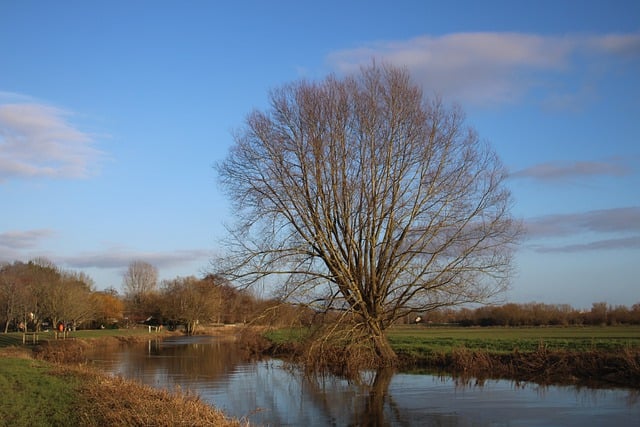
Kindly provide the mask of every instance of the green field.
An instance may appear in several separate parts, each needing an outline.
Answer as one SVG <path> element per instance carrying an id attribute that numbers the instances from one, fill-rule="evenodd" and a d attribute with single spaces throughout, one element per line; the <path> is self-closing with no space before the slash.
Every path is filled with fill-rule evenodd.
<path id="1" fill-rule="evenodd" d="M 600 350 L 611 352 L 627 348 L 640 348 L 640 326 L 571 327 L 524 327 L 520 328 L 498 327 L 475 328 L 457 327 L 430 327 L 422 325 L 393 326 L 386 334 L 395 352 L 419 355 L 427 355 L 435 353 L 447 353 L 456 348 L 462 348 L 482 350 L 492 353 L 510 353 L 514 351 L 527 352 L 535 351 L 542 346 L 550 350 L 562 350 L 583 351 Z M 300 329 L 285 329 L 268 333 L 267 337 L 275 343 L 295 342 L 304 339 L 305 331 Z"/>
<path id="2" fill-rule="evenodd" d="M 615 351 L 626 348 L 640 348 L 640 326 L 573 327 L 534 327 L 512 328 L 502 327 L 480 328 L 445 327 L 427 327 L 420 325 L 394 327 L 388 331 L 388 338 L 393 348 L 398 352 L 447 352 L 454 348 L 463 348 L 483 350 L 493 353 L 509 353 L 515 350 L 523 352 L 535 351 L 542 346 L 550 350 L 588 351 L 592 350 Z"/>

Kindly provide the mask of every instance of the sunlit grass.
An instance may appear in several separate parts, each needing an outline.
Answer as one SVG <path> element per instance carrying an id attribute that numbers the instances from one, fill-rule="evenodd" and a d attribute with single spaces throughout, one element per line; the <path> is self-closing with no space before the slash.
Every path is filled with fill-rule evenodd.
<path id="1" fill-rule="evenodd" d="M 574 327 L 530 327 L 514 328 L 502 327 L 480 328 L 450 327 L 431 327 L 423 325 L 406 325 L 393 327 L 388 330 L 387 336 L 395 351 L 416 354 L 447 353 L 456 348 L 478 349 L 494 353 L 509 353 L 514 351 L 529 352 L 537 350 L 542 346 L 550 350 L 590 351 L 594 350 L 615 351 L 627 348 L 640 348 L 640 326 Z M 267 338 L 277 344 L 301 342 L 309 333 L 309 329 L 301 328 L 289 328 L 267 332 Z"/>
<path id="2" fill-rule="evenodd" d="M 78 379 L 72 376 L 51 374 L 51 366 L 43 362 L 19 358 L 3 358 L 0 362 L 0 394 L 5 397 L 0 400 L 0 425 L 9 426 L 27 426 L 78 425 L 79 421 L 77 413 L 74 409 L 74 402 L 80 383 Z"/>
<path id="3" fill-rule="evenodd" d="M 550 350 L 590 351 L 594 350 L 615 351 L 627 348 L 640 348 L 640 326 L 576 327 L 540 327 L 506 328 L 502 327 L 486 328 L 438 327 L 427 327 L 422 325 L 392 327 L 388 332 L 388 338 L 395 351 L 412 353 L 449 352 L 453 349 L 461 347 L 499 353 L 518 351 L 527 352 L 534 351 L 542 346 Z"/>

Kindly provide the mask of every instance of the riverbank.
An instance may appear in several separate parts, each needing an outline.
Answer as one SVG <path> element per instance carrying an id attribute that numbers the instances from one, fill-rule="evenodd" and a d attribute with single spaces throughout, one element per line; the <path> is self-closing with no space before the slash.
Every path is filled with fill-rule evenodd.
<path id="1" fill-rule="evenodd" d="M 118 377 L 108 376 L 75 361 L 80 358 L 87 346 L 115 344 L 120 340 L 116 337 L 88 340 L 76 339 L 41 342 L 37 347 L 22 347 L 13 346 L 0 349 L 0 392 L 4 398 L 0 400 L 0 426 L 43 426 L 48 425 L 71 426 L 175 426 L 179 425 L 198 426 L 239 426 L 247 424 L 230 418 L 203 401 L 197 396 L 181 390 L 160 390 Z M 127 341 L 136 340 L 133 336 L 123 338 Z M 140 339 L 144 339 L 145 335 L 140 335 Z"/>
<path id="2" fill-rule="evenodd" d="M 636 326 L 532 328 L 499 328 L 426 327 L 413 325 L 392 328 L 388 333 L 390 344 L 398 356 L 398 369 L 403 372 L 424 371 L 444 373 L 463 378 L 489 379 L 494 378 L 529 381 L 545 384 L 568 384 L 598 387 L 624 387 L 640 389 L 640 328 Z M 261 346 L 265 354 L 304 360 L 309 347 L 307 340 L 312 332 L 299 329 L 283 329 L 265 333 L 266 341 L 255 340 L 256 349 Z M 340 368 L 348 374 L 349 366 L 361 366 L 362 360 L 350 360 L 354 353 L 341 348 L 330 350 L 330 364 Z M 331 365 L 326 367 L 335 372 Z"/>

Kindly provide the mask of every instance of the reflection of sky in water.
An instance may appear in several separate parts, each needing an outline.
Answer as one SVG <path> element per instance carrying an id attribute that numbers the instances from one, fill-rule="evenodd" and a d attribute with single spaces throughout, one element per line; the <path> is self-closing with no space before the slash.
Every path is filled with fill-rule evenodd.
<path id="1" fill-rule="evenodd" d="M 392 378 L 384 404 L 384 425 L 405 425 L 409 426 L 432 425 L 461 426 L 545 426 L 554 425 L 569 426 L 636 425 L 640 417 L 640 402 L 629 402 L 629 391 L 580 389 L 570 387 L 545 387 L 529 384 L 519 387 L 509 381 L 486 381 L 483 385 L 456 386 L 454 381 L 426 375 L 397 374 Z M 301 379 L 301 375 L 292 373 L 275 360 L 242 367 L 232 374 L 224 384 L 217 384 L 215 388 L 201 390 L 201 397 L 229 413 L 248 414 L 251 422 L 278 425 L 324 426 L 329 425 L 359 425 L 366 407 L 367 394 L 365 388 L 337 380 L 326 380 L 324 389 Z"/>
<path id="2" fill-rule="evenodd" d="M 228 413 L 247 414 L 252 422 L 274 425 L 303 425 L 307 426 L 320 425 L 343 424 L 344 417 L 351 413 L 358 394 L 355 386 L 349 386 L 346 381 L 332 380 L 324 383 L 327 393 L 322 393 L 322 387 L 302 379 L 300 374 L 285 368 L 281 362 L 274 360 L 241 366 L 222 383 L 211 389 L 201 390 L 201 397 Z"/>
<path id="3" fill-rule="evenodd" d="M 621 390 L 599 390 L 570 387 L 544 387 L 529 383 L 522 385 L 509 381 L 486 381 L 480 386 L 473 383 L 461 385 L 450 379 L 427 375 L 397 374 L 387 379 L 378 393 L 370 393 L 372 388 L 333 378 L 311 380 L 277 360 L 245 363 L 240 360 L 231 344 L 207 344 L 205 338 L 196 338 L 197 344 L 186 345 L 191 339 L 183 339 L 145 346 L 122 347 L 95 355 L 95 363 L 110 372 L 136 379 L 154 386 L 197 391 L 203 399 L 233 416 L 246 418 L 253 424 L 311 426 L 376 424 L 380 425 L 419 426 L 425 425 L 444 426 L 565 426 L 636 425 L 640 419 L 640 395 L 636 392 Z"/>

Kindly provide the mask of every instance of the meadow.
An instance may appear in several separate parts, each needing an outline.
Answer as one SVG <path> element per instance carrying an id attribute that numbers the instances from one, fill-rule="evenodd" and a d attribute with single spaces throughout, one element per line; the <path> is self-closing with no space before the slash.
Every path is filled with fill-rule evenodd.
<path id="1" fill-rule="evenodd" d="M 534 352 L 542 348 L 552 351 L 557 350 L 567 350 L 579 352 L 594 351 L 616 352 L 625 349 L 640 349 L 640 326 L 626 326 L 580 327 L 576 326 L 566 327 L 439 327 L 430 327 L 419 325 L 407 325 L 390 328 L 388 338 L 395 351 L 400 353 L 425 354 L 436 352 L 449 352 L 456 348 L 464 348 L 472 350 L 482 350 L 491 353 Z"/>
<path id="2" fill-rule="evenodd" d="M 640 349 L 640 325 L 607 326 L 597 327 L 593 326 L 547 327 L 457 327 L 414 325 L 394 326 L 388 330 L 387 336 L 394 350 L 399 353 L 428 354 L 436 352 L 450 353 L 453 349 L 463 348 L 486 351 L 492 353 L 533 352 L 543 347 L 549 350 L 591 351 L 596 350 L 616 352 L 622 349 Z M 295 328 L 293 329 L 280 329 L 267 332 L 266 337 L 275 344 L 293 343 L 302 341 L 310 334 L 308 329 Z"/>

